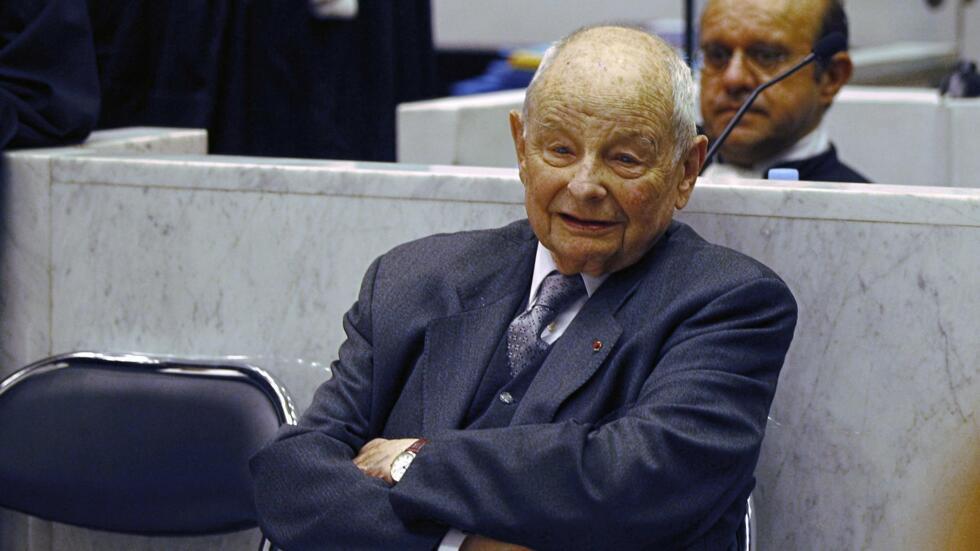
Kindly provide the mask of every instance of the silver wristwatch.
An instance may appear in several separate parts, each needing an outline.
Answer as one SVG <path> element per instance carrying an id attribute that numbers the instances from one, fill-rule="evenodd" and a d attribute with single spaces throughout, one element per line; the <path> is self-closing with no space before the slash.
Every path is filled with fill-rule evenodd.
<path id="1" fill-rule="evenodd" d="M 410 447 L 395 457 L 390 466 L 390 474 L 392 479 L 395 483 L 399 482 L 417 455 L 419 451 L 429 440 L 421 438 L 413 443 Z"/>

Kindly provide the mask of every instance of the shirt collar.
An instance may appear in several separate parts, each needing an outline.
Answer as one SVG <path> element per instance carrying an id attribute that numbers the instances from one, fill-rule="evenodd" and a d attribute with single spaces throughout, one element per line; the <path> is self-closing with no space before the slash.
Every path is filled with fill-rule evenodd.
<path id="1" fill-rule="evenodd" d="M 533 304 L 539 288 L 545 277 L 553 271 L 557 271 L 557 266 L 550 251 L 538 241 L 535 259 L 528 304 Z M 582 277 L 589 298 L 608 277 L 609 273 L 597 277 L 582 273 L 578 275 Z"/>
<path id="2" fill-rule="evenodd" d="M 757 168 L 761 171 L 785 162 L 798 161 L 818 156 L 829 150 L 831 145 L 828 132 L 826 126 L 826 122 L 822 120 L 815 129 L 781 153 L 768 160 L 758 163 L 755 168 Z"/>
<path id="3" fill-rule="evenodd" d="M 705 171 L 705 176 L 726 175 L 733 175 L 738 177 L 756 179 L 766 176 L 765 172 L 771 168 L 778 167 L 780 163 L 790 162 L 803 160 L 818 156 L 827 152 L 831 146 L 829 135 L 825 120 L 822 120 L 814 130 L 780 153 L 770 158 L 758 162 L 749 168 L 744 168 L 733 165 L 727 165 L 720 159 Z M 715 166 L 715 170 L 710 170 Z"/>

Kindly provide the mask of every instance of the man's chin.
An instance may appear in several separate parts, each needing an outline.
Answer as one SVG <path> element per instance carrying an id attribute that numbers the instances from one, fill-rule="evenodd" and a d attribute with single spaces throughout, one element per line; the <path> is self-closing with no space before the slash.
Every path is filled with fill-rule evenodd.
<path id="1" fill-rule="evenodd" d="M 564 274 L 584 273 L 596 276 L 606 272 L 607 265 L 611 263 L 610 255 L 604 251 L 586 250 L 577 249 L 573 250 L 566 250 L 552 255 L 559 270 Z"/>
<path id="2" fill-rule="evenodd" d="M 754 139 L 756 135 L 745 135 L 735 136 L 734 131 L 719 152 L 720 156 L 726 163 L 744 166 L 751 166 L 765 158 L 761 153 L 765 149 L 763 140 Z"/>

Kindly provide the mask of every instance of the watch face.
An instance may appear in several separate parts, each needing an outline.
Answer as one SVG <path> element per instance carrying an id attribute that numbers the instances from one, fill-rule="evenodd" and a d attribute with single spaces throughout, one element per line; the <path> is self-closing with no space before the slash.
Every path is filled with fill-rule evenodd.
<path id="1" fill-rule="evenodd" d="M 408 468 L 415 456 L 415 454 L 410 452 L 403 452 L 396 457 L 392 463 L 390 471 L 392 479 L 396 482 L 400 481 L 400 480 Z"/>

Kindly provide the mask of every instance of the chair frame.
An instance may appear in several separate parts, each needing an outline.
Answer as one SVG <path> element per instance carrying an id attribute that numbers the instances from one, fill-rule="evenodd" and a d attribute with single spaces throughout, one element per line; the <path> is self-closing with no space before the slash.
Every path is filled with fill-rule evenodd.
<path id="1" fill-rule="evenodd" d="M 747 500 L 746 507 L 746 511 L 744 519 L 744 536 L 745 540 L 744 551 L 756 551 L 756 516 L 753 496 L 750 494 Z"/>
<path id="2" fill-rule="evenodd" d="M 167 374 L 201 376 L 223 379 L 247 379 L 261 389 L 276 406 L 276 413 L 281 424 L 295 425 L 297 421 L 295 410 L 289 395 L 268 372 L 247 362 L 247 358 L 242 356 L 232 356 L 225 358 L 180 358 L 171 356 L 129 353 L 73 352 L 50 357 L 31 364 L 15 372 L 0 382 L 0 396 L 21 382 L 33 376 L 61 369 L 72 368 L 72 362 L 99 362 L 103 366 L 115 366 L 121 369 L 131 369 L 141 367 Z"/>

